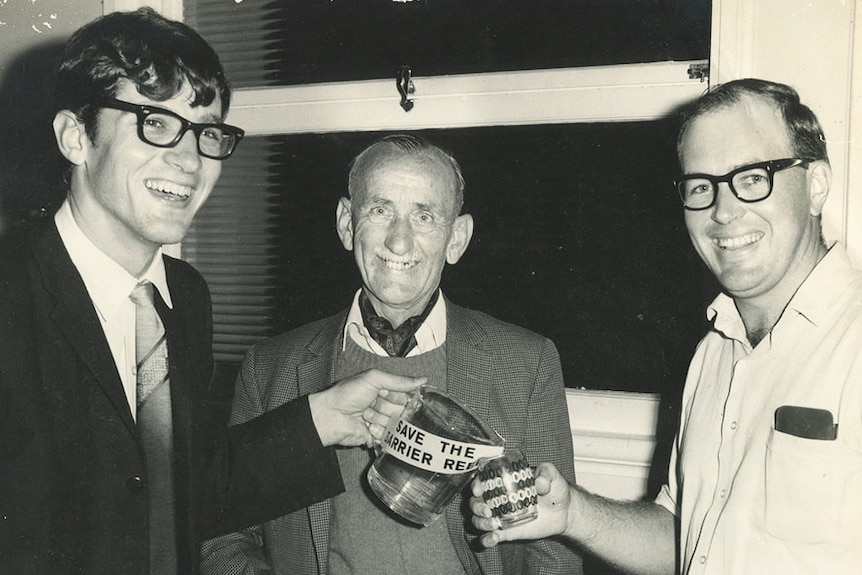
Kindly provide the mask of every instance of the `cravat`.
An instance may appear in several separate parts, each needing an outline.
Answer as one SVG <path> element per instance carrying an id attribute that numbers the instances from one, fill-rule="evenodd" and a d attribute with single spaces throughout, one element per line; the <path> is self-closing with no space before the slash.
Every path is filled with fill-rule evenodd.
<path id="1" fill-rule="evenodd" d="M 421 314 L 407 319 L 397 328 L 393 328 L 389 320 L 376 314 L 371 302 L 363 289 L 359 299 L 360 310 L 364 324 L 372 338 L 380 344 L 390 357 L 405 357 L 417 344 L 415 337 L 416 332 L 425 320 L 436 302 L 439 294 L 439 289 L 435 292 Z"/>
<path id="2" fill-rule="evenodd" d="M 175 575 L 177 570 L 175 528 L 172 418 L 167 350 L 164 327 L 154 305 L 153 285 L 145 280 L 136 286 L 130 296 L 136 307 L 135 339 L 136 355 L 137 423 L 147 462 L 150 573 L 154 575 Z"/>

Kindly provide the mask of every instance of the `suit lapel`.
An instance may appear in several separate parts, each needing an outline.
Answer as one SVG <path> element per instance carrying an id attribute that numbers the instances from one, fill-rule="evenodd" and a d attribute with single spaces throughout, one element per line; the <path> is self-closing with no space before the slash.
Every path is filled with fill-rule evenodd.
<path id="1" fill-rule="evenodd" d="M 478 324 L 468 315 L 464 309 L 447 301 L 447 391 L 452 397 L 468 406 L 484 419 L 488 417 L 490 406 L 490 384 L 493 372 L 492 353 L 486 348 L 484 332 Z"/>
<path id="2" fill-rule="evenodd" d="M 340 347 L 347 311 L 342 314 L 338 314 L 325 323 L 318 334 L 305 346 L 310 358 L 297 366 L 297 377 L 299 394 L 304 395 L 328 388 L 334 381 L 336 363 Z M 328 569 L 328 554 L 330 539 L 330 527 L 332 504 L 330 498 L 307 507 L 312 539 L 318 561 L 318 573 L 326 573 Z"/>
<path id="3" fill-rule="evenodd" d="M 493 353 L 487 348 L 485 332 L 465 309 L 452 303 L 447 298 L 446 302 L 447 310 L 447 392 L 450 396 L 468 406 L 480 417 L 487 421 L 490 413 L 491 383 L 493 375 Z M 499 552 L 495 549 L 474 556 L 468 545 L 458 544 L 466 539 L 470 541 L 476 538 L 467 535 L 465 524 L 466 511 L 460 498 L 456 497 L 446 510 L 445 516 L 450 537 L 455 544 L 456 553 L 465 568 L 474 573 L 503 573 Z"/>
<path id="4" fill-rule="evenodd" d="M 44 281 L 43 287 L 55 303 L 50 315 L 56 326 L 90 372 L 112 404 L 131 433 L 135 434 L 135 427 L 122 383 L 101 325 L 83 281 L 65 249 L 53 221 L 39 232 L 34 232 L 33 255 Z"/>
<path id="5" fill-rule="evenodd" d="M 310 341 L 305 347 L 308 354 L 308 360 L 297 365 L 297 383 L 300 396 L 320 391 L 327 388 L 334 382 L 335 367 L 347 312 L 334 316 L 323 325 L 318 333 Z"/>

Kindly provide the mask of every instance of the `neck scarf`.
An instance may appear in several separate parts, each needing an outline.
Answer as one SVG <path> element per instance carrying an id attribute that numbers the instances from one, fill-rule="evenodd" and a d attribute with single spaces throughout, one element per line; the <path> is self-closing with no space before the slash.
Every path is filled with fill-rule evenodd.
<path id="1" fill-rule="evenodd" d="M 370 300 L 363 289 L 360 295 L 359 302 L 360 311 L 365 325 L 373 339 L 380 344 L 390 357 L 404 357 L 417 345 L 415 334 L 427 317 L 437 300 L 440 290 L 436 290 L 421 314 L 407 319 L 397 328 L 393 328 L 390 322 L 385 318 L 377 315 Z"/>

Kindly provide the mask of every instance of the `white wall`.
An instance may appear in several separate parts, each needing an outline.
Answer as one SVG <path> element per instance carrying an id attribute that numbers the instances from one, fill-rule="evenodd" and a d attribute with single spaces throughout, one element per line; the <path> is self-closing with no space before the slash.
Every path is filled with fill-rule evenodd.
<path id="1" fill-rule="evenodd" d="M 0 83 L 4 79 L 10 65 L 26 52 L 43 44 L 52 42 L 65 42 L 71 33 L 85 23 L 102 14 L 102 0 L 76 0 L 72 2 L 65 0 L 6 0 L 0 3 Z"/>
<path id="2" fill-rule="evenodd" d="M 710 83 L 719 83 L 738 78 L 757 77 L 790 84 L 798 90 L 803 101 L 813 109 L 823 124 L 834 175 L 833 185 L 824 212 L 824 227 L 828 238 L 844 240 L 857 266 L 862 266 L 862 27 L 856 26 L 856 18 L 862 14 L 862 0 L 713 0 L 713 35 L 710 59 Z"/>

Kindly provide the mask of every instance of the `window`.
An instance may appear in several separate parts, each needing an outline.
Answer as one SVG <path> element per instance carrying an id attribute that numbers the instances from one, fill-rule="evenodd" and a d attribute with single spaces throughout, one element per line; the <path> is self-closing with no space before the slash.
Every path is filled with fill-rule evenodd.
<path id="1" fill-rule="evenodd" d="M 676 168 L 670 127 L 661 118 L 675 105 L 700 93 L 707 85 L 687 72 L 708 55 L 709 5 L 677 2 L 346 2 L 185 1 L 186 17 L 218 50 L 237 89 L 230 120 L 249 131 L 185 242 L 182 253 L 206 275 L 214 295 L 217 361 L 234 368 L 251 342 L 344 309 L 360 281 L 351 255 L 341 248 L 334 230 L 335 204 L 346 189 L 347 162 L 366 144 L 390 131 L 418 131 L 454 152 L 467 177 L 466 208 L 477 219 L 476 233 L 464 259 L 444 272 L 443 289 L 453 301 L 548 335 L 559 347 L 568 386 L 655 392 L 682 383 L 682 373 L 699 335 L 704 299 L 715 293 L 687 242 L 672 183 Z M 403 63 L 416 72 L 413 110 L 401 110 L 393 73 Z"/>

